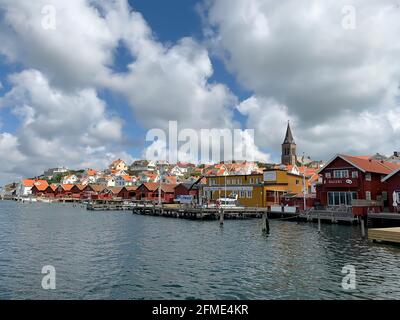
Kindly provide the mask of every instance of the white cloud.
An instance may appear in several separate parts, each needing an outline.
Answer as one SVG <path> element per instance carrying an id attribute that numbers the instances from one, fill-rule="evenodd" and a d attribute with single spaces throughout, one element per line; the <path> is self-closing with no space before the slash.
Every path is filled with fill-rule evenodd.
<path id="1" fill-rule="evenodd" d="M 92 1 L 80 0 L 72 1 L 50 0 L 26 1 L 22 0 L 10 1 L 0 0 L 0 54 L 6 57 L 6 63 L 18 63 L 26 70 L 8 77 L 12 88 L 0 101 L 0 106 L 10 108 L 20 121 L 18 129 L 12 136 L 15 141 L 13 151 L 25 157 L 15 161 L 10 169 L 15 174 L 35 175 L 48 166 L 61 165 L 78 166 L 103 165 L 113 156 L 132 158 L 122 150 L 123 141 L 122 130 L 124 123 L 129 123 L 129 114 L 123 122 L 120 116 L 112 115 L 105 102 L 99 99 L 97 91 L 104 88 L 125 96 L 130 103 L 137 122 L 144 128 L 166 128 L 169 120 L 178 121 L 180 129 L 224 128 L 232 129 L 240 126 L 232 116 L 238 100 L 225 84 L 212 81 L 213 69 L 207 48 L 192 38 L 184 38 L 169 45 L 158 42 L 140 13 L 132 11 L 126 0 Z M 122 44 L 133 56 L 127 72 L 121 73 L 115 72 L 113 68 L 116 50 Z M 55 7 L 55 30 L 43 28 L 43 6 Z M 264 37 L 265 20 L 256 24 L 260 37 Z M 259 13 L 256 5 L 248 14 L 250 20 Z M 250 146 L 255 152 L 259 152 L 257 146 Z M 261 157 L 269 157 L 261 153 L 256 153 Z"/>
<path id="2" fill-rule="evenodd" d="M 0 106 L 9 108 L 22 120 L 15 137 L 5 133 L 8 142 L 5 146 L 10 149 L 7 153 L 14 155 L 9 170 L 30 175 L 38 174 L 48 166 L 63 165 L 75 167 L 84 167 L 88 165 L 104 164 L 104 159 L 110 159 L 107 154 L 114 153 L 122 155 L 128 160 L 132 159 L 117 147 L 122 138 L 122 120 L 108 115 L 104 102 L 98 98 L 94 89 L 83 89 L 70 93 L 51 87 L 46 77 L 37 70 L 26 70 L 20 73 L 10 76 L 10 82 L 13 88 L 0 99 Z"/>
<path id="3" fill-rule="evenodd" d="M 315 123 L 309 126 L 303 126 L 297 117 L 290 114 L 289 110 L 285 105 L 281 105 L 270 99 L 254 96 L 240 103 L 238 110 L 248 117 L 247 126 L 255 129 L 256 145 L 274 150 L 279 150 L 285 133 L 287 120 L 290 119 L 293 134 L 296 142 L 299 156 L 303 153 L 310 154 L 319 159 L 326 159 L 337 153 L 347 153 L 365 155 L 372 154 L 376 152 L 391 154 L 400 143 L 400 127 L 397 120 L 400 108 L 394 108 L 381 113 L 374 113 L 367 110 L 357 114 L 347 110 L 326 122 Z M 276 157 L 275 161 L 280 161 Z"/>
<path id="4" fill-rule="evenodd" d="M 26 67 L 41 70 L 55 83 L 60 86 L 73 88 L 92 84 L 98 77 L 107 72 L 106 66 L 112 63 L 113 50 L 117 44 L 118 38 L 112 33 L 105 20 L 94 7 L 88 5 L 88 1 L 82 0 L 67 1 L 57 0 L 48 0 L 30 1 L 18 0 L 14 1 L 0 0 L 0 9 L 5 14 L 0 22 L 0 38 L 2 45 L 0 51 L 11 61 L 21 62 Z M 55 29 L 46 29 L 41 25 L 46 16 L 41 10 L 46 6 L 53 6 L 55 10 Z"/>
<path id="5" fill-rule="evenodd" d="M 307 153 L 327 159 L 335 152 L 360 152 L 371 154 L 379 151 L 389 153 L 398 146 L 399 125 L 394 121 L 399 111 L 397 101 L 400 72 L 398 36 L 400 29 L 399 10 L 393 1 L 366 2 L 357 0 L 351 1 L 309 1 L 305 3 L 296 1 L 244 0 L 210 0 L 205 10 L 206 24 L 206 33 L 209 37 L 210 46 L 224 59 L 227 67 L 244 87 L 254 92 L 254 97 L 241 103 L 239 110 L 248 116 L 248 127 L 258 127 L 257 141 L 265 146 L 278 150 L 283 137 L 286 120 L 291 119 L 296 127 L 294 133 L 297 137 L 298 147 Z M 354 5 L 356 14 L 356 30 L 347 30 L 342 27 L 342 10 L 345 5 Z"/>

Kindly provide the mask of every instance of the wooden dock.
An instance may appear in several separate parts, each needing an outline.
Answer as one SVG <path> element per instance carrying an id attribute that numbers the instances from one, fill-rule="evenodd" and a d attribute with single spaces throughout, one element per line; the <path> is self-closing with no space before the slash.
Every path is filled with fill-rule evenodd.
<path id="1" fill-rule="evenodd" d="M 400 227 L 397 227 L 393 228 L 389 228 L 369 229 L 368 232 L 368 238 L 373 241 L 376 242 L 383 242 L 400 244 Z"/>
<path id="2" fill-rule="evenodd" d="M 94 211 L 119 211 L 132 210 L 133 208 L 133 204 L 131 203 L 127 204 L 121 201 L 111 201 L 109 202 L 101 203 L 103 202 L 97 202 L 89 203 L 87 206 L 87 210 Z"/>
<path id="3" fill-rule="evenodd" d="M 260 218 L 262 217 L 263 213 L 267 213 L 267 208 L 222 208 L 224 209 L 216 208 L 201 208 L 191 207 L 183 208 L 170 206 L 148 205 L 136 205 L 133 209 L 134 214 L 166 217 L 197 220 L 215 220 L 219 219 L 223 221 L 223 219 L 237 219 Z"/>
<path id="4" fill-rule="evenodd" d="M 346 212 L 338 212 L 322 210 L 308 210 L 304 212 L 291 213 L 287 212 L 269 212 L 268 215 L 271 219 L 276 218 L 276 219 L 287 220 L 299 221 L 306 222 L 316 222 L 321 221 L 322 223 L 341 224 L 356 224 L 359 222 L 357 218 L 353 216 L 353 214 Z"/>

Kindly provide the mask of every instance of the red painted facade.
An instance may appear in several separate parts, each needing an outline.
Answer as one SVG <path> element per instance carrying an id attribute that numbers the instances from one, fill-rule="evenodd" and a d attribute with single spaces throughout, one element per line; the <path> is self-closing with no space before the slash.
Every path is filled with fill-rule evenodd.
<path id="1" fill-rule="evenodd" d="M 144 184 L 140 185 L 136 191 L 136 199 L 139 200 L 152 201 L 157 202 L 159 199 L 159 193 L 158 189 L 159 185 L 158 183 L 142 183 Z M 161 201 L 164 203 L 173 203 L 175 198 L 174 189 L 175 185 L 172 185 L 164 184 L 161 189 Z"/>
<path id="2" fill-rule="evenodd" d="M 393 192 L 400 193 L 400 171 L 397 171 L 396 173 L 386 180 L 388 187 L 388 200 L 389 208 L 391 212 L 400 212 L 400 204 L 398 204 L 395 208 L 393 205 L 394 200 L 393 197 Z"/>
<path id="3" fill-rule="evenodd" d="M 317 196 L 322 206 L 335 206 L 339 202 L 341 206 L 344 202 L 346 206 L 351 206 L 350 199 L 354 199 L 377 201 L 383 201 L 385 207 L 388 205 L 387 197 L 388 193 L 388 186 L 386 182 L 382 182 L 382 178 L 386 176 L 383 171 L 382 173 L 364 171 L 338 156 L 321 171 L 322 183 L 317 186 Z"/>
<path id="4" fill-rule="evenodd" d="M 197 201 L 199 192 L 199 190 L 198 188 L 194 189 L 195 188 L 189 188 L 184 184 L 180 184 L 174 188 L 174 198 L 176 199 L 181 195 L 191 195 L 195 201 Z"/>

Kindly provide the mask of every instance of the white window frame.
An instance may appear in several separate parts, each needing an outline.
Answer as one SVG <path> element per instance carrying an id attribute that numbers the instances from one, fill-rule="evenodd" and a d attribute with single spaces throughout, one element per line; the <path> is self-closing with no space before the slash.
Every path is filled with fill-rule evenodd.
<path id="1" fill-rule="evenodd" d="M 336 178 L 349 178 L 349 170 L 334 170 L 333 173 L 333 177 Z"/>
<path id="2" fill-rule="evenodd" d="M 253 191 L 251 190 L 247 190 L 246 194 L 247 198 L 253 198 Z"/>
<path id="3" fill-rule="evenodd" d="M 365 176 L 366 181 L 372 181 L 372 177 L 371 173 L 366 173 Z"/>
<path id="4" fill-rule="evenodd" d="M 330 179 L 331 177 L 331 172 L 326 172 L 325 174 L 325 178 Z"/>
<path id="5" fill-rule="evenodd" d="M 358 171 L 352 171 L 352 178 L 356 179 L 357 177 L 358 179 Z"/>
<path id="6" fill-rule="evenodd" d="M 366 196 L 365 194 L 366 198 L 367 201 L 371 201 L 372 199 L 371 195 L 371 191 L 366 191 Z"/>

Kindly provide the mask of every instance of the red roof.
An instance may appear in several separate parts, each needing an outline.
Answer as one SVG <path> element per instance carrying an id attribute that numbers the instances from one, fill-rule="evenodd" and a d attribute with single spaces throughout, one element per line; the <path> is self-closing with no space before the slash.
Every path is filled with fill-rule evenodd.
<path id="1" fill-rule="evenodd" d="M 162 184 L 161 189 L 164 193 L 174 193 L 175 189 L 177 185 L 178 184 Z"/>
<path id="2" fill-rule="evenodd" d="M 36 186 L 39 190 L 39 188 L 43 188 L 43 186 L 45 186 L 43 190 L 45 190 L 48 186 L 48 182 L 46 180 L 30 179 L 24 179 L 22 182 L 23 186 L 26 187 L 31 187 Z"/>
<path id="3" fill-rule="evenodd" d="M 177 184 L 177 177 L 175 176 L 165 176 L 164 178 L 167 184 L 168 183 L 173 184 Z"/>
<path id="4" fill-rule="evenodd" d="M 88 176 L 92 176 L 96 175 L 97 171 L 93 169 L 87 169 L 86 173 L 87 173 Z"/>
<path id="5" fill-rule="evenodd" d="M 48 182 L 45 180 L 33 180 L 33 184 L 32 187 L 37 187 L 35 188 L 39 191 L 45 191 L 49 186 Z M 31 181 L 29 181 L 29 182 L 25 180 L 29 184 L 31 184 Z M 29 185 L 28 186 L 29 188 Z"/>
<path id="6" fill-rule="evenodd" d="M 74 186 L 74 184 L 61 184 L 61 187 L 66 191 L 70 191 Z"/>
<path id="7" fill-rule="evenodd" d="M 158 188 L 159 184 L 160 183 L 155 183 L 150 182 L 146 183 L 141 184 L 146 187 L 149 191 L 154 191 Z"/>
<path id="8" fill-rule="evenodd" d="M 366 172 L 375 173 L 385 174 L 385 175 L 389 174 L 400 167 L 400 165 L 393 163 L 381 160 L 374 160 L 363 156 L 357 157 L 359 156 L 338 155 L 342 158 L 351 164 Z"/>

